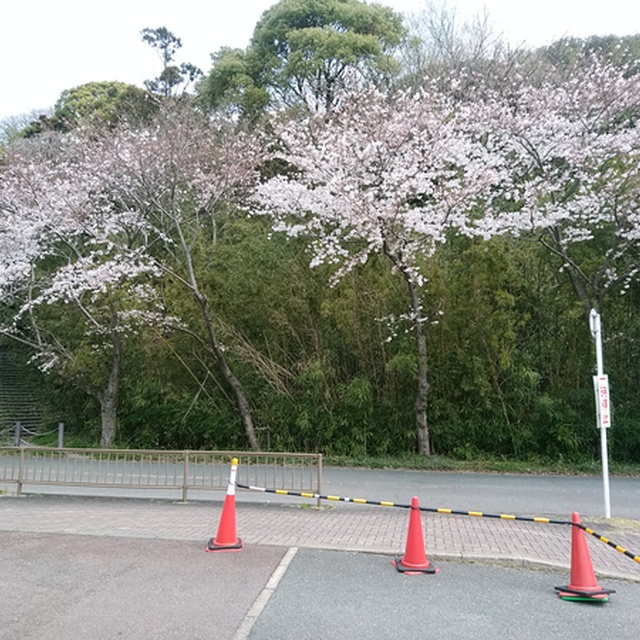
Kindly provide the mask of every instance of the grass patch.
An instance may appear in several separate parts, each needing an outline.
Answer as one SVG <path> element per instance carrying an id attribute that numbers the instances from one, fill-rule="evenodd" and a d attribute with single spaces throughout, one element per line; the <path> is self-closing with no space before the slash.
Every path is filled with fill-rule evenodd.
<path id="1" fill-rule="evenodd" d="M 640 521 L 621 518 L 611 518 L 607 519 L 603 517 L 589 517 L 589 526 L 597 532 L 597 533 L 602 534 L 614 531 L 618 533 L 640 533 Z"/>
<path id="2" fill-rule="evenodd" d="M 569 462 L 565 460 L 554 461 L 548 460 L 515 460 L 502 458 L 480 457 L 469 460 L 461 460 L 435 455 L 427 457 L 415 455 L 371 457 L 325 456 L 324 465 L 378 469 L 399 469 L 433 471 L 445 471 L 498 473 L 580 475 L 602 475 L 602 468 L 600 462 L 595 460 L 589 460 Z M 639 477 L 640 473 L 640 464 L 623 464 L 610 462 L 609 471 L 611 475 Z"/>

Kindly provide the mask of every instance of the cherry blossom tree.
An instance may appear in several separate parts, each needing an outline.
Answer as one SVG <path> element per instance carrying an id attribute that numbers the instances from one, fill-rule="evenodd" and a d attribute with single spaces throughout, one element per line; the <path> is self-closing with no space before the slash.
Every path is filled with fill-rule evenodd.
<path id="1" fill-rule="evenodd" d="M 147 224 L 144 243 L 164 277 L 184 288 L 196 303 L 200 324 L 189 323 L 178 308 L 173 313 L 181 318 L 180 329 L 190 334 L 200 345 L 203 353 L 209 356 L 236 401 L 247 440 L 254 451 L 260 448 L 249 402 L 242 385 L 229 363 L 227 352 L 228 346 L 220 339 L 209 293 L 204 283 L 209 263 L 208 251 L 214 250 L 219 215 L 230 202 L 240 201 L 244 191 L 256 181 L 261 156 L 257 138 L 242 134 L 223 121 L 211 120 L 190 109 L 177 105 L 164 109 L 153 126 L 141 131 L 123 129 L 103 140 L 105 161 L 110 178 L 108 193 L 122 210 L 136 211 Z"/>
<path id="2" fill-rule="evenodd" d="M 0 332 L 31 347 L 34 353 L 33 359 L 44 372 L 56 371 L 97 399 L 101 408 L 101 446 L 111 446 L 115 440 L 123 344 L 126 336 L 136 332 L 141 325 L 161 319 L 155 294 L 149 283 L 160 272 L 142 248 L 135 247 L 130 239 L 144 227 L 144 222 L 135 212 L 118 210 L 105 196 L 104 187 L 107 178 L 95 158 L 89 155 L 83 138 L 73 135 L 63 137 L 51 135 L 12 146 L 0 175 L 0 295 L 5 305 L 13 309 L 13 314 L 0 328 Z"/>
<path id="3" fill-rule="evenodd" d="M 417 384 L 415 409 L 418 450 L 423 455 L 431 455 L 428 418 L 427 326 L 436 319 L 436 309 L 425 309 L 424 297 L 427 288 L 422 266 L 452 231 L 476 232 L 470 221 L 491 197 L 492 190 L 505 179 L 504 157 L 484 145 L 483 129 L 476 120 L 472 106 L 454 106 L 446 95 L 432 90 L 413 95 L 403 94 L 390 98 L 374 90 L 351 99 L 334 113 L 295 125 L 290 124 L 280 132 L 281 143 L 286 152 L 280 155 L 289 171 L 262 183 L 256 191 L 254 211 L 272 216 L 274 229 L 292 236 L 303 235 L 308 238 L 313 254 L 312 265 L 328 264 L 334 268 L 333 282 L 375 253 L 383 254 L 406 283 L 409 301 L 406 315 L 416 339 Z M 482 230 L 485 235 L 491 232 L 486 225 Z"/>
<path id="4" fill-rule="evenodd" d="M 595 57 L 579 65 L 563 78 L 552 77 L 538 85 L 524 84 L 513 86 L 485 106 L 493 112 L 495 133 L 502 137 L 503 151 L 512 167 L 512 185 L 505 195 L 505 206 L 486 218 L 485 223 L 492 227 L 498 222 L 504 231 L 533 231 L 551 254 L 557 258 L 561 270 L 565 272 L 586 313 L 592 308 L 599 309 L 605 297 L 612 291 L 624 291 L 640 270 L 640 109 L 640 75 L 613 66 Z"/>
<path id="5" fill-rule="evenodd" d="M 153 125 L 143 129 L 122 128 L 105 131 L 80 129 L 64 137 L 41 137 L 29 145 L 15 147 L 1 178 L 0 203 L 4 214 L 0 236 L 0 279 L 5 301 L 13 300 L 17 310 L 12 324 L 3 331 L 33 347 L 41 367 L 68 373 L 77 370 L 80 346 L 85 352 L 85 363 L 109 352 L 111 359 L 109 374 L 96 389 L 85 369 L 74 378 L 97 397 L 102 407 L 102 445 L 110 445 L 114 439 L 123 338 L 144 324 L 158 324 L 187 332 L 197 341 L 203 366 L 212 361 L 236 401 L 249 445 L 259 449 L 248 398 L 228 362 L 227 347 L 219 338 L 207 288 L 201 283 L 206 277 L 209 260 L 207 254 L 215 244 L 218 213 L 253 180 L 260 160 L 255 140 L 235 132 L 223 123 L 212 121 L 178 104 L 162 111 Z M 165 309 L 154 286 L 160 280 L 182 286 L 196 304 L 196 315 L 181 309 Z M 77 313 L 62 327 L 63 308 L 71 306 Z M 64 341 L 83 327 L 74 349 Z"/>

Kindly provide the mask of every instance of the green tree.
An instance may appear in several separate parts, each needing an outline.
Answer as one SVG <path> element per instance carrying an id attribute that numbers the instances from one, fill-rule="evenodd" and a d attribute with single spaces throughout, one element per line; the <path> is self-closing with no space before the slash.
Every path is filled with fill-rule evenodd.
<path id="1" fill-rule="evenodd" d="M 265 12 L 255 28 L 251 42 L 245 53 L 225 48 L 213 57 L 213 68 L 200 87 L 201 102 L 210 107 L 240 99 L 240 108 L 263 106 L 265 91 L 274 106 L 302 106 L 314 113 L 329 110 L 336 106 L 342 93 L 365 85 L 382 83 L 398 71 L 399 67 L 393 55 L 405 34 L 401 16 L 390 9 L 377 4 L 368 4 L 355 0 L 281 0 Z"/>
<path id="2" fill-rule="evenodd" d="M 24 136 L 24 130 L 32 123 L 38 119 L 39 113 L 36 111 L 29 112 L 14 116 L 10 116 L 0 120 L 0 162 L 2 161 L 3 153 L 7 146 L 16 140 Z"/>
<path id="3" fill-rule="evenodd" d="M 146 88 L 151 92 L 161 95 L 165 98 L 171 97 L 178 89 L 182 85 L 183 92 L 199 78 L 202 74 L 201 70 L 190 63 L 175 64 L 175 54 L 182 46 L 182 41 L 165 27 L 159 27 L 154 29 L 146 28 L 141 31 L 143 41 L 150 45 L 158 54 L 162 62 L 163 68 L 159 76 L 154 79 L 145 81 Z"/>
<path id="4" fill-rule="evenodd" d="M 33 359 L 43 372 L 55 371 L 96 399 L 100 403 L 102 428 L 101 445 L 110 447 L 115 440 L 122 355 L 126 338 L 134 334 L 154 307 L 150 300 L 154 295 L 150 283 L 158 272 L 148 258 L 143 258 L 133 245 L 136 234 L 132 213 L 119 211 L 106 195 L 104 188 L 112 176 L 108 170 L 102 171 L 104 159 L 96 142 L 98 137 L 84 130 L 63 136 L 53 134 L 12 145 L 0 182 L 0 210 L 3 216 L 0 231 L 0 297 L 14 312 L 0 327 L 0 333 L 33 349 Z"/>
<path id="5" fill-rule="evenodd" d="M 237 114 L 245 118 L 251 119 L 262 112 L 270 101 L 268 90 L 257 83 L 250 56 L 246 51 L 224 47 L 212 55 L 213 67 L 207 76 L 198 88 L 198 102 L 206 109 L 213 109 L 217 111 L 227 111 L 232 115 Z"/>
<path id="6" fill-rule="evenodd" d="M 157 104 L 153 98 L 148 92 L 133 85 L 120 82 L 91 82 L 62 92 L 54 108 L 53 120 L 57 123 L 56 129 L 67 130 L 74 128 L 80 124 L 96 124 L 103 123 L 113 126 L 122 121 L 144 122 L 148 121 L 157 109 Z"/>
<path id="7" fill-rule="evenodd" d="M 81 125 L 100 126 L 106 125 L 112 127 L 124 122 L 135 125 L 148 123 L 156 112 L 158 107 L 157 100 L 148 92 L 134 85 L 113 81 L 89 82 L 63 91 L 50 114 L 32 114 L 29 122 L 13 133 L 13 137 L 29 138 L 51 131 L 66 133 Z"/>

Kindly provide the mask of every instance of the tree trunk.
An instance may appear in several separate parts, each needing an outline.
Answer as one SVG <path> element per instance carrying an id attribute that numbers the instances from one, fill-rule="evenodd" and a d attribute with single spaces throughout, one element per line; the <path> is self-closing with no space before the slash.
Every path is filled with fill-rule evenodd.
<path id="1" fill-rule="evenodd" d="M 192 259 L 192 248 L 186 240 L 182 227 L 179 221 L 179 216 L 173 216 L 184 254 L 188 275 L 188 280 L 183 280 L 190 290 L 199 304 L 207 335 L 207 340 L 219 371 L 234 395 L 240 414 L 241 420 L 251 450 L 260 451 L 260 444 L 255 431 L 249 403 L 241 383 L 232 371 L 224 355 L 224 351 L 217 339 L 214 329 L 207 298 L 199 289 L 198 282 Z"/>
<path id="2" fill-rule="evenodd" d="M 407 282 L 410 294 L 414 319 L 414 329 L 416 337 L 417 357 L 417 384 L 416 395 L 414 404 L 418 449 L 419 454 L 429 457 L 431 453 L 428 418 L 427 412 L 429 387 L 427 365 L 427 342 L 424 324 L 421 320 L 422 309 L 417 285 L 411 276 L 405 273 L 405 277 Z"/>
<path id="3" fill-rule="evenodd" d="M 215 356 L 217 366 L 224 379 L 233 393 L 237 403 L 245 433 L 250 446 L 253 451 L 260 451 L 260 445 L 254 426 L 249 403 L 241 383 L 232 371 L 224 355 L 223 350 L 219 344 L 213 328 L 213 324 L 210 316 L 206 297 L 196 291 L 196 295 L 199 301 L 203 317 L 205 321 L 210 346 Z"/>
<path id="4" fill-rule="evenodd" d="M 383 252 L 400 272 L 404 278 L 407 285 L 410 297 L 413 320 L 413 327 L 416 337 L 417 359 L 417 385 L 414 406 L 418 453 L 428 458 L 431 454 L 431 449 L 427 409 L 429 388 L 427 364 L 428 358 L 426 335 L 422 314 L 422 305 L 420 295 L 419 285 L 411 270 L 402 258 L 400 252 L 392 251 L 385 239 L 383 246 Z"/>
<path id="5" fill-rule="evenodd" d="M 117 407 L 115 402 L 111 398 L 107 398 L 104 394 L 100 394 L 101 416 L 101 437 L 100 446 L 103 448 L 112 448 L 115 440 L 117 429 Z"/>
<path id="6" fill-rule="evenodd" d="M 235 397 L 240 413 L 242 423 L 250 446 L 253 451 L 259 451 L 261 447 L 256 434 L 249 403 L 242 386 L 240 382 L 233 373 L 216 342 L 215 345 L 218 367 L 225 380 L 231 389 Z"/>
<path id="7" fill-rule="evenodd" d="M 100 446 L 103 448 L 109 448 L 113 446 L 115 441 L 117 430 L 117 416 L 119 392 L 119 386 L 121 371 L 121 339 L 118 333 L 114 332 L 112 336 L 112 343 L 113 353 L 109 377 L 105 388 L 97 393 L 96 396 L 100 403 L 101 411 L 101 439 Z"/>
<path id="8" fill-rule="evenodd" d="M 416 323 L 415 327 L 417 348 L 418 352 L 418 374 L 416 396 L 414 404 L 418 445 L 418 452 L 427 457 L 431 456 L 431 451 L 427 410 L 429 389 L 427 369 L 427 350 L 426 337 L 422 323 Z"/>

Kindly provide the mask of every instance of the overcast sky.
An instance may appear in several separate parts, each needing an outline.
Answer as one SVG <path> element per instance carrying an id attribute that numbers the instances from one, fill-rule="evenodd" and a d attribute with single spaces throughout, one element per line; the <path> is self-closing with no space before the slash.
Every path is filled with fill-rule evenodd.
<path id="1" fill-rule="evenodd" d="M 274 4 L 275 0 L 112 0 L 100 3 L 83 0 L 4 0 L 0 9 L 0 69 L 2 84 L 0 96 L 0 119 L 50 107 L 54 104 L 62 91 L 88 82 L 117 80 L 142 86 L 143 81 L 158 75 L 161 65 L 155 52 L 141 41 L 140 31 L 144 28 L 166 27 L 182 40 L 183 46 L 176 56 L 177 62 L 191 62 L 205 71 L 210 70 L 210 54 L 223 46 L 246 47 L 261 13 Z M 486 10 L 495 31 L 514 46 L 525 44 L 540 46 L 566 35 L 584 37 L 591 35 L 631 35 L 640 32 L 640 1 L 632 0 L 536 0 L 526 2 L 514 0 L 447 0 L 461 20 Z M 428 0 L 387 0 L 382 3 L 404 13 L 421 11 Z"/>

